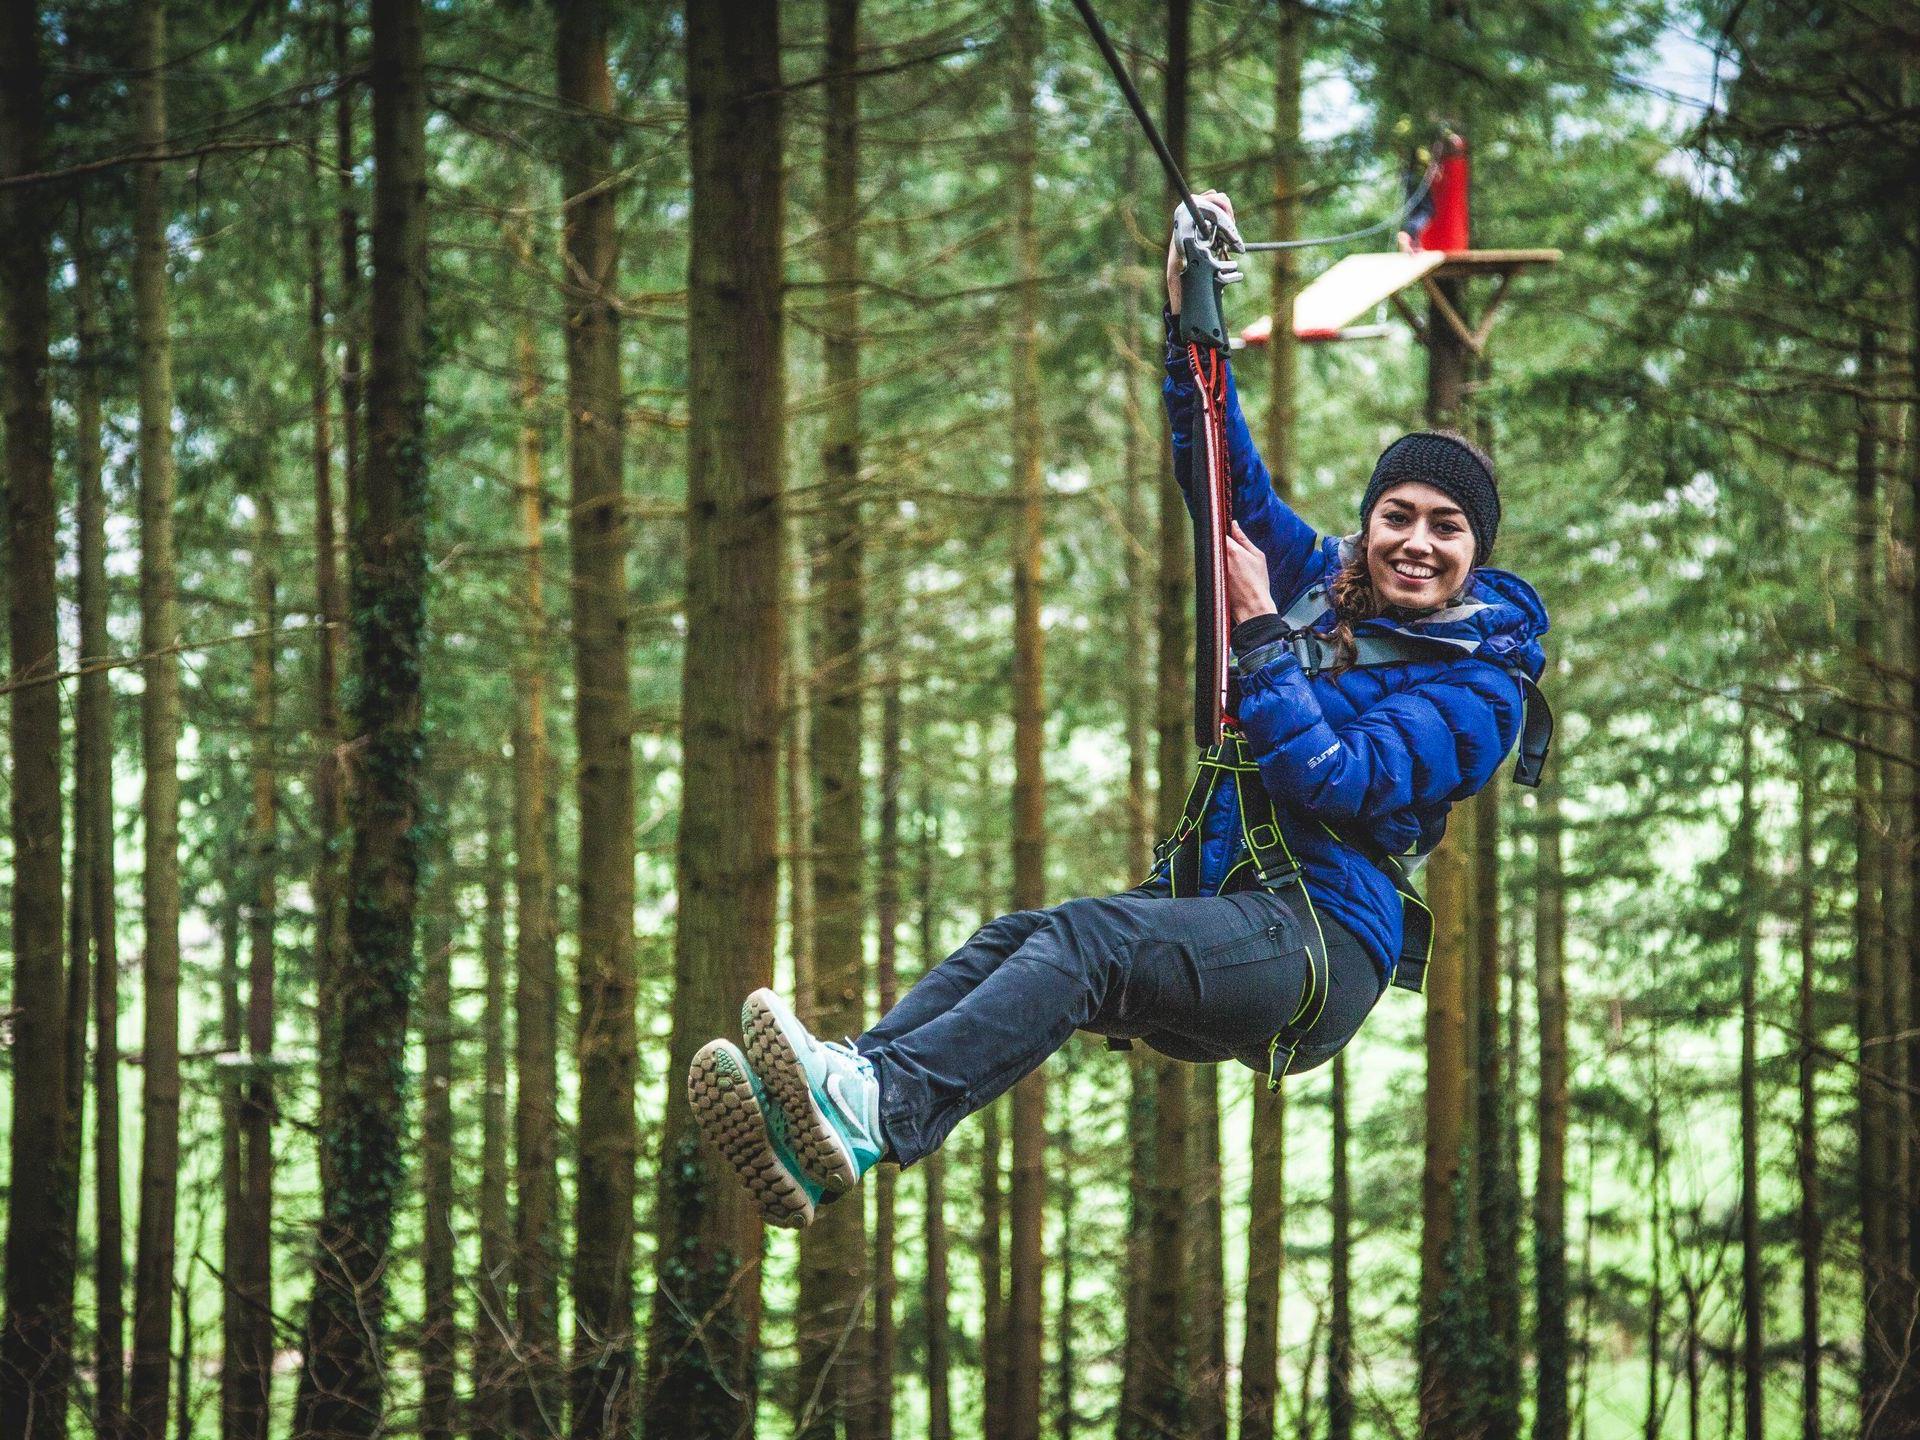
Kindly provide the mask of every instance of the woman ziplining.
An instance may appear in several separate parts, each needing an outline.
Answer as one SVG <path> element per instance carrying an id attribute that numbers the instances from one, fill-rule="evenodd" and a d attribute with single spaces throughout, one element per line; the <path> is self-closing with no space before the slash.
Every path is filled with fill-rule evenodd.
<path id="1" fill-rule="evenodd" d="M 1200 1064 L 1236 1059 L 1278 1081 L 1324 1062 L 1350 1040 L 1390 982 L 1418 989 L 1432 930 L 1406 863 L 1437 844 L 1451 806 L 1480 791 L 1520 739 L 1522 781 L 1536 780 L 1548 726 L 1536 687 L 1548 617 L 1528 583 L 1488 564 L 1501 516 L 1494 469 L 1483 451 L 1451 432 L 1415 431 L 1386 447 L 1363 491 L 1354 535 L 1322 538 L 1277 498 L 1239 407 L 1224 344 L 1206 345 L 1180 313 L 1204 287 L 1202 330 L 1218 331 L 1218 286 L 1239 278 L 1233 255 L 1242 248 L 1227 197 L 1211 191 L 1180 207 L 1169 252 L 1165 397 L 1177 479 L 1195 515 L 1202 569 L 1201 621 L 1230 619 L 1231 670 L 1202 675 L 1195 727 L 1208 738 L 1181 820 L 1144 883 L 1126 892 L 997 917 L 929 973 L 874 1027 L 847 1044 L 816 1039 L 775 992 L 757 989 L 742 1005 L 743 1047 L 716 1038 L 693 1059 L 688 1097 L 705 1136 L 730 1162 L 771 1225 L 801 1228 L 883 1159 L 907 1166 L 938 1148 L 958 1121 L 987 1105 L 1082 1030 Z"/>

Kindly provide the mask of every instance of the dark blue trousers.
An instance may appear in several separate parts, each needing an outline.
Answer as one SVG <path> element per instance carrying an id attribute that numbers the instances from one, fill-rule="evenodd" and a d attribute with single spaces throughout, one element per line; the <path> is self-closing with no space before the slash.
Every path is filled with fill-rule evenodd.
<path id="1" fill-rule="evenodd" d="M 1269 1042 L 1296 1011 L 1309 969 L 1308 943 L 1325 936 L 1330 986 L 1324 1010 L 1299 1047 L 1293 1072 L 1320 1064 L 1348 1042 L 1385 987 L 1380 970 L 1352 934 L 1321 915 L 1319 933 L 1295 890 L 1286 899 L 1261 890 L 1176 901 L 1151 883 L 1111 897 L 1075 899 L 1047 910 L 1017 912 L 994 919 L 925 977 L 855 1045 L 875 1066 L 881 1088 L 881 1114 L 893 1159 L 907 1165 L 938 1148 L 958 1121 L 988 1104 L 1060 1048 L 1076 1029 L 1141 1041 L 1169 1056 L 1198 1063 L 1238 1059 L 1265 1074 Z"/>

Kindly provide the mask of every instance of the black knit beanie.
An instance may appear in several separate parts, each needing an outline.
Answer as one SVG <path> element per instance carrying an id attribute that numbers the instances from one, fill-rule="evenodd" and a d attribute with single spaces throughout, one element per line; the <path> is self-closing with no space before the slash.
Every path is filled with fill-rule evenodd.
<path id="1" fill-rule="evenodd" d="M 1379 457 L 1361 502 L 1360 517 L 1363 533 L 1375 503 L 1390 487 L 1410 481 L 1430 485 L 1454 499 L 1465 513 L 1476 543 L 1474 565 L 1482 565 L 1493 550 L 1501 514 L 1492 461 L 1482 450 L 1463 437 L 1450 432 L 1424 431 L 1409 433 L 1393 442 Z"/>

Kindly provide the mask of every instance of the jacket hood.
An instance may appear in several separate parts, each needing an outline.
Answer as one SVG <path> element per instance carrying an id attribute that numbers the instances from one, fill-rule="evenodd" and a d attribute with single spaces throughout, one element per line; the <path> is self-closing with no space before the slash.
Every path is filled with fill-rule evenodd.
<path id="1" fill-rule="evenodd" d="M 1537 681 L 1545 666 L 1541 640 L 1550 628 L 1545 606 L 1529 582 L 1508 571 L 1485 565 L 1473 570 L 1466 595 L 1459 603 L 1416 619 L 1400 620 L 1389 616 L 1366 622 L 1365 626 L 1399 630 L 1405 633 L 1473 643 L 1470 652 L 1505 665 L 1517 665 Z M 1327 574 L 1347 560 L 1359 536 L 1331 537 L 1322 543 L 1328 563 Z"/>

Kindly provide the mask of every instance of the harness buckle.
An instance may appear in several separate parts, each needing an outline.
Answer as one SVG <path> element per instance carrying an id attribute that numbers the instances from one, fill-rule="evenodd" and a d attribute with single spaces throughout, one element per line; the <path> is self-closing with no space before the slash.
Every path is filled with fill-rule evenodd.
<path id="1" fill-rule="evenodd" d="M 1261 887 L 1270 890 L 1277 890 L 1289 885 L 1302 884 L 1301 867 L 1297 861 L 1287 858 L 1276 864 L 1270 865 L 1262 861 L 1256 853 L 1254 857 L 1255 878 Z"/>
<path id="2" fill-rule="evenodd" d="M 1316 639 L 1310 630 L 1301 629 L 1293 632 L 1287 642 L 1304 674 L 1311 677 L 1321 669 Z"/>

